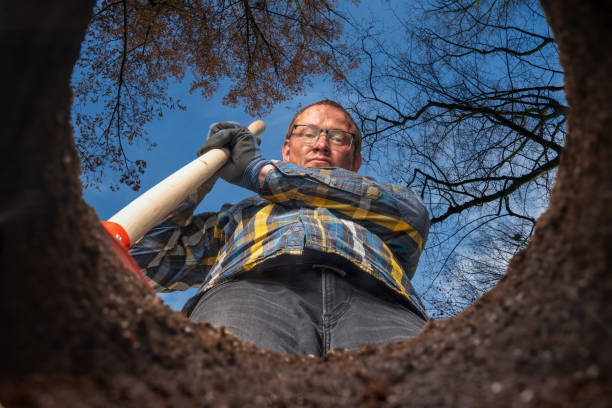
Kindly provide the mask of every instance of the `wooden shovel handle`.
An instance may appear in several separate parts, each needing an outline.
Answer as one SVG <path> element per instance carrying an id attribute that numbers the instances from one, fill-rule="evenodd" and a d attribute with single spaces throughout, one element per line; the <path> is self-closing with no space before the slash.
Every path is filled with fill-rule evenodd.
<path id="1" fill-rule="evenodd" d="M 221 168 L 229 158 L 229 151 L 225 149 L 214 149 L 199 157 L 175 172 L 141 195 L 109 219 L 106 223 L 111 224 L 116 224 L 125 231 L 125 237 L 120 241 L 124 247 L 128 248 L 161 221 L 187 197 Z M 248 129 L 257 136 L 265 130 L 265 122 L 258 120 L 249 125 Z"/>

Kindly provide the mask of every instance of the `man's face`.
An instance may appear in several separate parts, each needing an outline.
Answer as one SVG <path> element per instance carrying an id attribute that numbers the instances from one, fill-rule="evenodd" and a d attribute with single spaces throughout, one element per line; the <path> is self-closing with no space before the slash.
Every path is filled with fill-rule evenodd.
<path id="1" fill-rule="evenodd" d="M 291 137 L 285 140 L 282 149 L 283 161 L 306 167 L 339 167 L 357 172 L 360 167 L 362 160 L 360 153 L 355 154 L 354 141 L 350 149 L 339 149 L 331 146 L 323 133 L 315 144 L 309 145 L 305 143 L 303 138 Z M 304 125 L 312 125 L 322 129 L 334 129 L 343 130 L 352 133 L 356 131 L 351 125 L 342 111 L 332 106 L 322 105 L 316 105 L 307 109 L 297 117 L 295 124 Z"/>

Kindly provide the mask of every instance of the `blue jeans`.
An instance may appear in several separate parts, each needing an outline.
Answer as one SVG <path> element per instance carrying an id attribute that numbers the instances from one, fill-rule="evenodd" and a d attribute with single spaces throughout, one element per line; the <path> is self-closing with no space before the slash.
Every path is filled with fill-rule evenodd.
<path id="1" fill-rule="evenodd" d="M 332 349 L 357 349 L 365 344 L 382 345 L 416 336 L 425 324 L 425 320 L 383 284 L 363 272 L 347 274 L 336 267 L 317 265 L 287 265 L 225 282 L 205 292 L 199 300 L 190 315 L 191 320 L 198 322 L 207 322 L 217 327 L 222 327 L 239 338 L 252 343 L 260 348 L 292 354 L 309 354 L 322 357 Z"/>

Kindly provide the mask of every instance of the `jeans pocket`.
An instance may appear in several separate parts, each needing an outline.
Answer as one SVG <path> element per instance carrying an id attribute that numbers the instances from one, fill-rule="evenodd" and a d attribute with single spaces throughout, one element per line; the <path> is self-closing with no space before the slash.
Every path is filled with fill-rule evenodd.
<path id="1" fill-rule="evenodd" d="M 189 317 L 195 312 L 199 305 L 216 293 L 216 292 L 229 283 L 233 281 L 233 279 L 226 279 L 203 291 L 200 291 L 186 302 L 181 311 L 184 314 Z"/>

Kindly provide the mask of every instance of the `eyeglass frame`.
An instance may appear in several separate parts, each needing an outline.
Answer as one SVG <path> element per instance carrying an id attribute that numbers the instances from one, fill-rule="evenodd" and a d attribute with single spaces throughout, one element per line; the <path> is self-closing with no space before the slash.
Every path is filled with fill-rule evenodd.
<path id="1" fill-rule="evenodd" d="M 318 142 L 320 138 L 322 133 L 324 132 L 328 143 L 330 146 L 336 146 L 344 148 L 348 151 L 354 144 L 356 136 L 354 133 L 339 129 L 323 129 L 313 125 L 301 124 L 294 124 L 292 128 L 290 137 L 293 136 L 293 131 L 299 126 L 306 126 L 312 130 L 316 129 L 318 131 L 316 139 L 312 143 L 313 146 Z M 336 131 L 348 134 L 351 136 L 350 142 L 349 146 L 337 145 L 330 142 L 330 131 Z"/>

